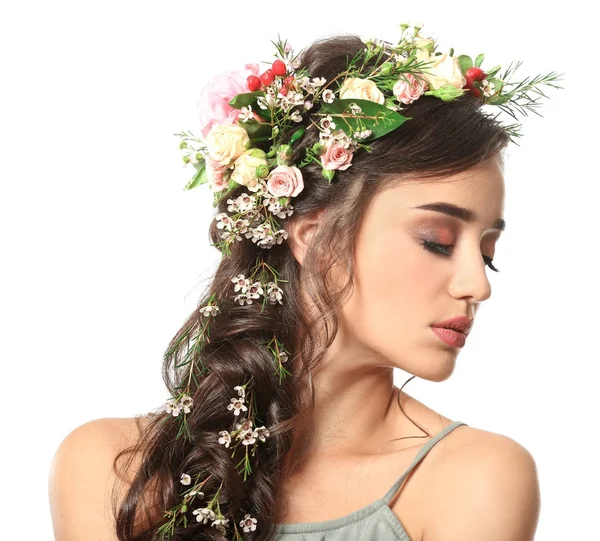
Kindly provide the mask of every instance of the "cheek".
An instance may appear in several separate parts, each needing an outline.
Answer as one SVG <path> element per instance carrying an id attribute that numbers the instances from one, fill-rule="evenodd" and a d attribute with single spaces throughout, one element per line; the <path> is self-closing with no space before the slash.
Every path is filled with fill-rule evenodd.
<path id="1" fill-rule="evenodd" d="M 349 307 L 352 311 L 351 317 L 356 321 L 360 321 L 365 331 L 386 333 L 392 328 L 398 329 L 399 324 L 404 327 L 420 324 L 424 318 L 429 319 L 431 293 L 435 288 L 434 277 L 430 257 L 424 249 L 414 240 L 404 235 L 401 239 L 395 238 L 393 243 L 382 238 L 376 238 L 357 247 L 354 284 L 355 288 Z"/>

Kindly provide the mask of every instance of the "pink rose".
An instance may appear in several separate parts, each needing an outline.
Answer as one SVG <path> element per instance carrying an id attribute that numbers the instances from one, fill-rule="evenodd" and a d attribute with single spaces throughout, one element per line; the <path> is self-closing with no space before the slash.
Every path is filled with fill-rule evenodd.
<path id="1" fill-rule="evenodd" d="M 301 172 L 297 167 L 280 165 L 273 169 L 267 177 L 267 184 L 269 192 L 276 197 L 295 197 L 303 190 L 304 186 L 303 178 Z"/>
<path id="2" fill-rule="evenodd" d="M 328 144 L 325 152 L 320 156 L 321 158 L 322 167 L 327 170 L 344 170 L 351 166 L 353 154 L 351 150 L 344 148 L 344 145 L 334 140 Z"/>
<path id="3" fill-rule="evenodd" d="M 239 110 L 233 108 L 229 105 L 229 101 L 238 94 L 249 92 L 247 85 L 247 76 L 252 75 L 259 76 L 259 64 L 247 64 L 244 70 L 225 72 L 211 79 L 205 86 L 202 91 L 197 104 L 202 136 L 206 137 L 213 124 L 230 124 L 235 122 L 238 118 Z"/>
<path id="4" fill-rule="evenodd" d="M 399 101 L 405 104 L 410 104 L 421 96 L 427 87 L 425 81 L 417 78 L 411 74 L 406 74 L 407 81 L 403 79 L 399 79 L 393 87 L 393 93 Z"/>
<path id="5" fill-rule="evenodd" d="M 206 165 L 206 171 L 209 182 L 210 189 L 214 192 L 219 192 L 224 190 L 228 186 L 230 174 L 230 170 L 226 167 L 219 164 L 219 162 L 214 160 L 207 156 L 205 161 Z"/>

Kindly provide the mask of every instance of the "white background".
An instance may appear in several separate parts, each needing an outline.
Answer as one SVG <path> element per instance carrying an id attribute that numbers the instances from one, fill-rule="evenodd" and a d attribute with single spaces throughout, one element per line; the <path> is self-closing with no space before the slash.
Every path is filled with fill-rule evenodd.
<path id="1" fill-rule="evenodd" d="M 441 383 L 413 380 L 404 390 L 447 416 L 479 428 L 508 435 L 527 447 L 538 461 L 543 506 L 536 540 L 587 539 L 597 534 L 599 468 L 592 439 L 597 430 L 598 300 L 598 170 L 597 163 L 598 85 L 596 44 L 592 42 L 591 14 L 574 1 L 556 10 L 541 2 L 454 2 L 430 0 L 423 6 L 395 1 L 376 1 L 352 8 L 349 2 L 208 2 L 210 9 L 198 1 L 62 1 L 5 3 L 0 10 L 0 138 L 1 346 L 4 400 L 2 539 L 21 539 L 24 532 L 40 540 L 53 540 L 46 490 L 50 461 L 61 440 L 77 425 L 101 417 L 129 417 L 160 406 L 167 397 L 160 375 L 161 358 L 168 342 L 195 305 L 220 252 L 209 246 L 207 230 L 212 215 L 211 197 L 206 187 L 183 193 L 192 167 L 183 168 L 176 133 L 183 129 L 199 133 L 195 102 L 203 85 L 213 74 L 252 62 L 273 60 L 270 40 L 285 36 L 298 51 L 316 38 L 343 31 L 392 41 L 398 37 L 398 23 L 413 20 L 425 21 L 424 34 L 436 37 L 443 52 L 453 46 L 458 54 L 486 53 L 485 67 L 521 59 L 523 76 L 554 71 L 565 73 L 564 90 L 549 90 L 542 117 L 525 117 L 521 147 L 511 147 L 506 170 L 506 229 L 494 259 L 500 273 L 489 272 L 494 294 L 480 311 L 476 325 L 450 379 Z M 400 386 L 410 375 L 398 372 Z"/>

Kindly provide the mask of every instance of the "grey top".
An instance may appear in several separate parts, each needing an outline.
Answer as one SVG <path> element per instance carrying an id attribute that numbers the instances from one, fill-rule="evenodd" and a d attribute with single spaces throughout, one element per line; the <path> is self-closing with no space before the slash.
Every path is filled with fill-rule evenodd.
<path id="1" fill-rule="evenodd" d="M 388 505 L 408 475 L 417 465 L 435 444 L 457 427 L 463 425 L 467 426 L 465 422 L 455 421 L 436 434 L 426 443 L 422 447 L 407 470 L 401 475 L 383 497 L 364 507 L 345 516 L 325 521 L 306 523 L 283 523 L 275 525 L 275 535 L 272 541 L 411 541 L 401 522 Z"/>

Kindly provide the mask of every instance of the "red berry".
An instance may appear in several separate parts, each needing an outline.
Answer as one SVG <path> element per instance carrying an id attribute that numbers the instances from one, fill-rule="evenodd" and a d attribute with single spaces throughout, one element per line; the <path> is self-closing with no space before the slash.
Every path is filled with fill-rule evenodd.
<path id="1" fill-rule="evenodd" d="M 470 89 L 470 92 L 477 97 L 480 97 L 481 95 L 481 93 L 479 89 L 480 88 L 474 87 Z"/>
<path id="2" fill-rule="evenodd" d="M 254 75 L 250 75 L 247 79 L 247 83 L 248 89 L 252 92 L 258 91 L 260 89 L 262 85 L 261 81 L 258 77 Z"/>
<path id="3" fill-rule="evenodd" d="M 462 88 L 466 88 L 471 89 L 473 86 L 473 78 L 471 77 L 467 74 L 466 76 L 465 74 L 466 83 L 464 87 Z"/>
<path id="4" fill-rule="evenodd" d="M 273 73 L 278 76 L 283 76 L 286 74 L 287 70 L 285 63 L 282 60 L 278 59 L 273 62 L 272 67 L 272 69 L 271 67 Z"/>
<path id="5" fill-rule="evenodd" d="M 262 75 L 261 73 L 260 79 L 265 86 L 268 86 L 272 84 L 274 80 L 275 76 L 274 72 L 270 69 L 267 69 Z"/>
<path id="6" fill-rule="evenodd" d="M 470 78 L 475 81 L 481 81 L 485 76 L 485 74 L 481 68 L 476 67 L 472 67 L 466 70 L 465 76 Z"/>

